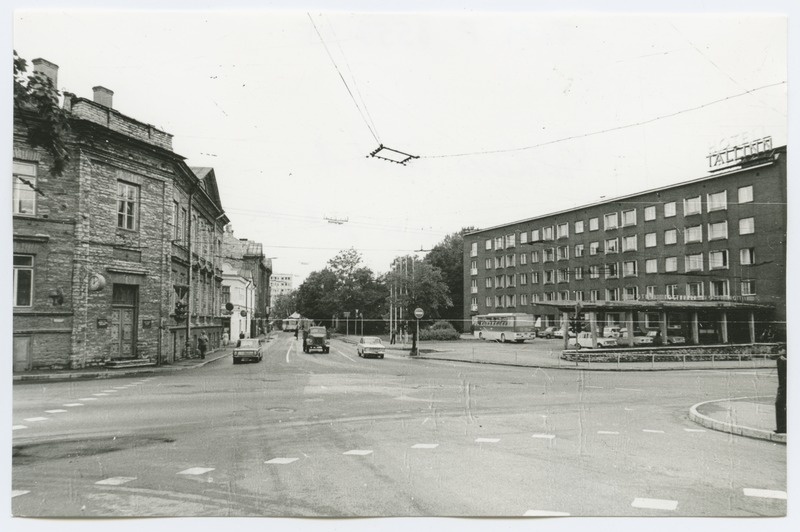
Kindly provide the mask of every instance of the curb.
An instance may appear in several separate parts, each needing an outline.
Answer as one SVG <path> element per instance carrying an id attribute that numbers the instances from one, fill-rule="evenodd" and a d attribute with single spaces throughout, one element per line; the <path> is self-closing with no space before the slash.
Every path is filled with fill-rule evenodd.
<path id="1" fill-rule="evenodd" d="M 693 421 L 701 425 L 716 431 L 725 432 L 741 436 L 757 439 L 767 440 L 776 443 L 786 444 L 786 434 L 780 434 L 773 432 L 755 428 L 736 425 L 731 423 L 720 421 L 699 413 L 698 408 L 704 405 L 714 403 L 731 401 L 755 399 L 751 397 L 741 397 L 737 398 L 722 399 L 702 402 L 694 405 L 690 409 L 689 414 L 689 418 Z"/>

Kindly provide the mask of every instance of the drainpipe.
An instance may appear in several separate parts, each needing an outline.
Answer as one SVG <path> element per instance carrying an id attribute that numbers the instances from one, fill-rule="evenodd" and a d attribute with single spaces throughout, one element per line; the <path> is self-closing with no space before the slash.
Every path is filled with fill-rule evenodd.
<path id="1" fill-rule="evenodd" d="M 187 299 L 186 334 L 185 342 L 186 356 L 188 359 L 190 352 L 190 345 L 192 305 L 192 281 L 193 277 L 192 258 L 192 209 L 194 193 L 194 187 L 191 188 L 188 200 L 187 227 L 188 270 L 188 286 L 186 295 Z"/>

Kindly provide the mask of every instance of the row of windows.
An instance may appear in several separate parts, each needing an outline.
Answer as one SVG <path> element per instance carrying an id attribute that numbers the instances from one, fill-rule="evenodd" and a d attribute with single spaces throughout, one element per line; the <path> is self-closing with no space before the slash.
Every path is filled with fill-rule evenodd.
<path id="1" fill-rule="evenodd" d="M 519 294 L 519 306 L 544 302 L 571 301 L 620 301 L 646 299 L 654 299 L 662 294 L 657 293 L 659 286 L 651 285 L 644 288 L 646 293 L 640 294 L 639 287 L 635 286 L 620 288 L 611 288 L 603 290 L 577 291 L 555 291 L 527 294 Z M 712 280 L 707 283 L 701 282 L 693 282 L 684 284 L 684 294 L 679 293 L 680 285 L 676 284 L 663 285 L 663 295 L 670 297 L 681 296 L 698 297 L 715 297 L 724 298 L 730 296 L 730 284 L 728 280 Z M 486 296 L 484 300 L 485 307 L 517 307 L 517 294 L 505 294 L 504 295 Z M 740 295 L 745 296 L 756 296 L 756 281 L 752 279 L 746 279 L 739 282 Z M 477 306 L 477 297 L 472 297 L 472 305 Z"/>
<path id="2" fill-rule="evenodd" d="M 519 243 L 524 244 L 529 242 L 550 241 L 569 237 L 570 231 L 570 223 L 561 223 L 557 224 L 519 232 Z M 606 214 L 602 217 L 603 229 L 607 231 L 625 227 L 637 225 L 637 209 L 630 209 Z M 516 247 L 517 233 L 512 233 L 502 236 L 486 239 L 484 244 L 486 250 L 498 250 Z M 707 212 L 726 210 L 728 205 L 727 190 L 706 194 L 705 203 Z M 703 200 L 702 195 L 683 199 L 683 216 L 690 216 L 702 213 Z M 751 184 L 737 189 L 738 204 L 753 203 L 753 188 Z M 673 201 L 662 204 L 664 218 L 669 218 L 677 216 L 677 202 Z M 643 217 L 645 222 L 656 220 L 657 212 L 657 205 L 651 205 L 643 208 Z M 596 231 L 600 230 L 600 217 L 593 217 L 588 220 L 588 231 Z M 575 234 L 584 233 L 587 225 L 582 219 L 571 224 Z M 477 256 L 478 243 L 474 242 L 471 250 L 472 256 Z"/>
<path id="3" fill-rule="evenodd" d="M 534 284 L 539 284 L 541 279 L 544 284 L 561 283 L 573 280 L 583 280 L 585 276 L 591 279 L 598 279 L 602 277 L 606 279 L 619 278 L 620 274 L 624 277 L 633 277 L 639 275 L 639 260 L 622 261 L 621 272 L 619 263 L 609 263 L 584 267 L 567 268 L 511 274 L 497 275 L 493 277 L 485 277 L 484 284 L 486 288 L 503 288 L 516 286 L 518 279 L 519 285 Z M 655 258 L 644 260 L 645 274 L 670 273 L 679 273 L 679 256 L 669 256 L 662 259 Z M 706 267 L 710 270 L 728 269 L 730 265 L 728 249 L 709 251 Z M 683 255 L 684 273 L 705 271 L 704 253 Z M 755 248 L 744 248 L 739 250 L 739 264 L 743 266 L 755 265 Z M 477 291 L 477 279 L 472 279 L 472 288 Z M 661 260 L 662 264 L 659 272 L 659 264 Z"/>

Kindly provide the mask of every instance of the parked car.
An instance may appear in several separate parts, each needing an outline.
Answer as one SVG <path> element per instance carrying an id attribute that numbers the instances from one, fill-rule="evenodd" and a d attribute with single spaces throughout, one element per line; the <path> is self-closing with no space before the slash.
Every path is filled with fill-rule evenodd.
<path id="1" fill-rule="evenodd" d="M 542 338 L 553 338 L 554 336 L 555 328 L 553 327 L 548 327 L 539 330 L 536 332 L 536 336 Z"/>
<path id="2" fill-rule="evenodd" d="M 325 353 L 329 353 L 329 341 L 327 331 L 324 326 L 311 326 L 307 332 L 304 331 L 303 340 L 303 352 L 308 353 L 317 349 Z"/>
<path id="3" fill-rule="evenodd" d="M 366 358 L 370 356 L 384 359 L 385 347 L 382 343 L 381 339 L 377 337 L 361 337 L 357 347 L 357 352 L 360 357 Z"/>
<path id="4" fill-rule="evenodd" d="M 568 341 L 568 347 L 575 347 L 580 345 L 580 348 L 592 348 L 592 333 L 582 332 L 578 334 L 577 338 L 570 338 Z M 597 339 L 597 347 L 599 348 L 614 347 L 618 345 L 616 338 L 606 338 L 598 336 Z"/>
<path id="5" fill-rule="evenodd" d="M 618 326 L 607 326 L 603 328 L 602 336 L 606 338 L 619 338 L 621 334 L 621 328 Z"/>
<path id="6" fill-rule="evenodd" d="M 652 345 L 655 339 L 647 333 L 639 330 L 634 330 L 634 334 L 633 343 L 634 346 L 641 346 Z M 620 328 L 620 335 L 617 339 L 618 345 L 627 345 L 627 328 Z"/>
<path id="7" fill-rule="evenodd" d="M 259 339 L 241 339 L 233 352 L 233 364 L 238 364 L 245 361 L 252 361 L 259 362 L 263 359 L 262 350 L 262 345 Z"/>
<path id="8" fill-rule="evenodd" d="M 678 335 L 672 335 L 668 334 L 667 338 L 665 343 L 669 345 L 682 345 L 686 343 L 685 337 Z M 658 333 L 659 332 L 655 330 L 651 330 L 646 334 L 650 337 L 655 341 L 655 338 Z"/>
<path id="9" fill-rule="evenodd" d="M 553 333 L 553 337 L 561 339 L 563 339 L 564 336 L 563 329 L 560 328 L 556 328 Z M 568 336 L 569 338 L 573 338 L 575 337 L 575 333 L 569 330 L 568 331 Z"/>

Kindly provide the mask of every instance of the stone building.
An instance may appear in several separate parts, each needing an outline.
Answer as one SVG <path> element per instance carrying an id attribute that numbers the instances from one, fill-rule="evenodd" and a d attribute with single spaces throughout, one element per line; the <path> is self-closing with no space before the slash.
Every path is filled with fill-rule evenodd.
<path id="1" fill-rule="evenodd" d="M 179 322 L 174 314 L 176 301 L 193 297 L 189 318 L 193 337 L 200 328 L 207 328 L 214 344 L 221 340 L 221 318 L 219 312 L 221 271 L 213 253 L 220 248 L 223 226 L 229 222 L 222 209 L 212 171 L 198 176 L 172 148 L 172 135 L 120 113 L 112 105 L 113 91 L 95 86 L 93 100 L 66 93 L 62 104 L 69 117 L 70 131 L 66 139 L 69 160 L 61 176 L 51 175 L 53 160 L 46 150 L 31 147 L 28 128 L 39 118 L 27 112 L 15 113 L 13 144 L 13 224 L 14 300 L 13 311 L 14 371 L 73 368 L 139 361 L 168 364 L 181 355 L 187 332 L 186 321 Z M 34 71 L 49 76 L 56 86 L 58 66 L 41 59 L 33 60 Z"/>
<path id="2" fill-rule="evenodd" d="M 238 238 L 234 236 L 232 227 L 228 226 L 225 231 L 222 242 L 222 261 L 230 266 L 229 273 L 237 275 L 252 282 L 253 297 L 252 310 L 248 316 L 249 324 L 249 331 L 245 333 L 247 337 L 256 337 L 266 331 L 271 307 L 270 294 L 270 281 L 272 273 L 272 261 L 264 256 L 262 244 L 243 238 Z M 229 301 L 222 301 L 222 307 Z"/>

